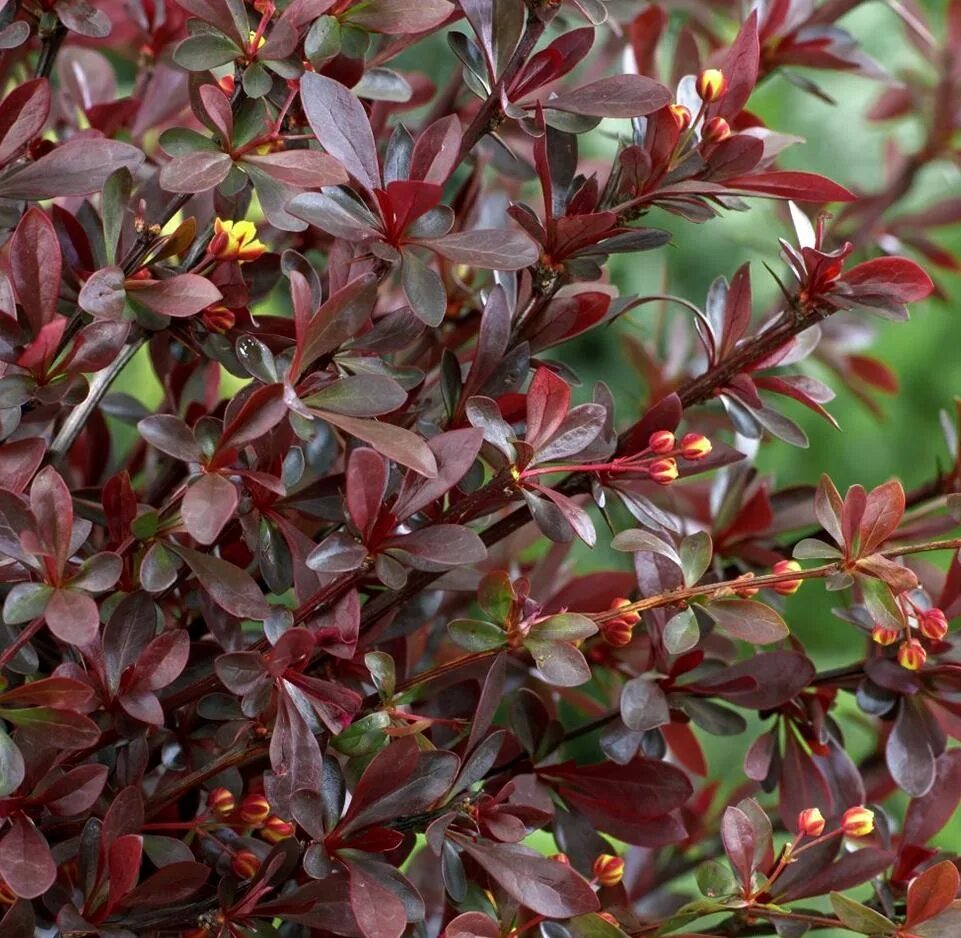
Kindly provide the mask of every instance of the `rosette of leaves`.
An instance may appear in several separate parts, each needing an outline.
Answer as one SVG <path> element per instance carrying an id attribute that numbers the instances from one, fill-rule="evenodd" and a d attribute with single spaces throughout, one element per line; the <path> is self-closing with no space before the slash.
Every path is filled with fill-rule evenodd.
<path id="1" fill-rule="evenodd" d="M 573 459 L 587 461 L 612 455 L 615 443 L 610 432 L 608 409 L 604 403 L 610 396 L 602 384 L 595 391 L 595 402 L 570 407 L 571 393 L 569 384 L 547 367 L 537 367 L 526 395 L 505 396 L 498 400 L 476 395 L 467 400 L 465 412 L 470 423 L 483 431 L 489 460 L 499 468 L 513 467 L 517 474 L 515 482 L 541 531 L 552 540 L 564 542 L 576 535 L 591 547 L 597 536 L 588 514 L 574 500 L 560 492 L 523 475 L 524 469 L 541 467 L 552 462 Z M 520 419 L 520 406 L 526 418 L 523 436 L 518 436 L 504 411 L 513 419 Z"/>
<path id="2" fill-rule="evenodd" d="M 122 562 L 116 553 L 104 551 L 80 558 L 74 557 L 88 538 L 92 525 L 86 518 L 76 517 L 70 492 L 62 477 L 50 466 L 37 473 L 30 487 L 28 501 L 10 491 L 0 490 L 0 553 L 14 563 L 14 585 L 4 600 L 3 617 L 7 624 L 22 624 L 42 617 L 53 634 L 63 642 L 83 646 L 96 635 L 100 625 L 98 606 L 93 596 L 112 588 L 121 574 Z"/>
<path id="3" fill-rule="evenodd" d="M 503 229 L 454 230 L 455 212 L 441 204 L 444 183 L 457 163 L 461 133 L 457 117 L 443 118 L 424 130 L 415 142 L 402 127 L 393 133 L 381 168 L 369 119 L 358 98 L 340 83 L 323 75 L 306 74 L 301 82 L 302 104 L 311 128 L 328 152 L 341 162 L 357 189 L 331 188 L 299 195 L 287 207 L 292 214 L 340 239 L 359 245 L 389 266 L 398 268 L 402 285 L 412 311 L 429 326 L 439 326 L 447 310 L 446 288 L 440 276 L 421 256 L 426 251 L 454 264 L 497 270 L 519 270 L 537 260 L 536 246 L 521 232 Z"/>
<path id="4" fill-rule="evenodd" d="M 283 140 L 261 102 L 246 98 L 235 113 L 227 96 L 215 83 L 202 83 L 191 101 L 195 116 L 216 135 L 216 140 L 186 128 L 172 128 L 161 135 L 160 145 L 171 158 L 162 169 L 159 180 L 161 186 L 168 191 L 193 194 L 215 188 L 225 196 L 235 195 L 249 183 L 254 187 L 267 220 L 280 230 L 300 231 L 306 224 L 286 210 L 287 203 L 305 189 L 334 186 L 347 181 L 347 174 L 334 156 L 313 147 L 282 148 Z"/>
<path id="5" fill-rule="evenodd" d="M 562 34 L 533 56 L 514 74 L 510 75 L 500 91 L 506 116 L 516 119 L 527 132 L 536 135 L 544 132 L 534 117 L 542 107 L 547 125 L 572 133 L 582 133 L 594 128 L 604 118 L 637 118 L 666 106 L 672 101 L 669 90 L 657 81 L 642 75 L 626 74 L 604 77 L 574 89 L 555 91 L 542 98 L 535 93 L 571 72 L 590 53 L 595 37 L 593 27 L 585 27 Z M 520 8 L 499 10 L 496 16 L 481 3 L 471 3 L 464 9 L 475 38 L 459 32 L 449 33 L 449 44 L 464 66 L 464 82 L 476 96 L 486 100 L 497 82 L 503 79 L 506 62 L 523 28 L 523 12 Z"/>
<path id="6" fill-rule="evenodd" d="M 486 548 L 477 534 L 465 525 L 443 523 L 418 526 L 415 521 L 421 509 L 454 488 L 472 466 L 480 448 L 480 434 L 472 428 L 441 433 L 426 444 L 437 469 L 433 478 L 427 478 L 415 471 L 408 471 L 398 483 L 391 480 L 389 463 L 383 454 L 369 447 L 358 447 L 350 454 L 345 479 L 346 524 L 323 539 L 305 560 L 309 568 L 323 574 L 340 574 L 372 569 L 382 583 L 392 589 L 400 589 L 405 583 L 410 570 L 441 572 L 461 565 L 479 562 L 486 557 Z"/>
<path id="7" fill-rule="evenodd" d="M 274 772 L 265 777 L 265 790 L 272 806 L 283 815 L 289 816 L 293 794 L 300 789 L 316 789 L 322 783 L 324 758 L 317 737 L 322 731 L 338 734 L 349 725 L 362 704 L 362 697 L 350 688 L 306 673 L 315 647 L 314 635 L 305 628 L 291 628 L 282 632 L 267 651 L 240 651 L 223 654 L 216 661 L 217 675 L 230 691 L 241 696 L 241 709 L 246 717 L 272 718 L 274 725 L 268 752 Z"/>
<path id="8" fill-rule="evenodd" d="M 524 580 L 512 582 L 508 574 L 502 571 L 495 571 L 485 576 L 478 589 L 478 603 L 488 619 L 458 619 L 448 623 L 448 632 L 456 643 L 471 652 L 488 652 L 503 648 L 523 647 L 531 656 L 538 670 L 547 682 L 562 687 L 576 686 L 590 680 L 590 666 L 577 646 L 585 639 L 597 633 L 597 626 L 593 620 L 583 615 L 566 612 L 549 615 L 541 614 L 540 606 L 528 597 L 529 584 Z"/>
<path id="9" fill-rule="evenodd" d="M 298 53 L 302 33 L 317 14 L 319 4 L 301 0 L 288 4 L 277 19 L 267 17 L 258 24 L 251 24 L 247 6 L 242 0 L 226 0 L 222 4 L 211 0 L 185 0 L 179 5 L 193 16 L 187 23 L 188 36 L 180 42 L 174 51 L 173 58 L 178 65 L 192 72 L 203 72 L 230 63 L 235 63 L 245 95 L 254 100 L 262 98 L 270 92 L 275 83 L 299 77 L 304 67 Z"/>

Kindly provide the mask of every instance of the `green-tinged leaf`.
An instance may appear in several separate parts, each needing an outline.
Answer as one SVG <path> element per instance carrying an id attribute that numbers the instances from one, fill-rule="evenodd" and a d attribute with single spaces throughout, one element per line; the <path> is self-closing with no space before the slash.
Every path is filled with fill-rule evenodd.
<path id="1" fill-rule="evenodd" d="M 846 928 L 863 935 L 876 936 L 893 935 L 898 928 L 893 922 L 881 914 L 841 893 L 831 892 L 830 898 L 833 909 Z"/>
<path id="2" fill-rule="evenodd" d="M 618 533 L 610 544 L 615 550 L 627 552 L 652 552 L 665 557 L 681 568 L 682 564 L 680 556 L 674 546 L 651 532 L 643 529 L 629 529 Z"/>
<path id="3" fill-rule="evenodd" d="M 903 628 L 903 614 L 889 586 L 880 580 L 872 577 L 858 576 L 857 580 L 861 588 L 864 603 L 870 616 L 876 624 L 888 629 L 899 630 Z"/>
<path id="4" fill-rule="evenodd" d="M 507 642 L 507 633 L 496 624 L 481 620 L 460 619 L 449 622 L 448 631 L 453 641 L 461 647 L 471 652 L 486 651 L 505 646 Z"/>
<path id="5" fill-rule="evenodd" d="M 704 896 L 710 898 L 721 898 L 735 894 L 738 888 L 735 878 L 728 865 L 717 860 L 707 860 L 698 866 L 695 874 L 698 887 Z"/>
<path id="6" fill-rule="evenodd" d="M 494 620 L 501 623 L 506 622 L 516 597 L 510 577 L 506 571 L 492 571 L 483 578 L 478 588 L 478 601 L 482 609 Z"/>
<path id="7" fill-rule="evenodd" d="M 218 32 L 202 32 L 184 39 L 175 49 L 173 57 L 176 63 L 189 71 L 205 71 L 228 63 L 241 56 L 241 50 L 232 40 Z"/>
<path id="8" fill-rule="evenodd" d="M 835 560 L 843 557 L 841 551 L 836 547 L 818 539 L 812 538 L 804 538 L 794 547 L 793 557 L 798 560 Z"/>
<path id="9" fill-rule="evenodd" d="M 538 669 L 548 683 L 563 687 L 580 686 L 591 679 L 591 670 L 584 656 L 574 645 L 564 642 L 547 642 L 528 639 L 524 644 L 531 654 Z"/>
<path id="10" fill-rule="evenodd" d="M 396 685 L 396 672 L 394 660 L 391 655 L 377 650 L 366 654 L 364 660 L 379 693 L 383 699 L 388 699 L 393 696 Z"/>
<path id="11" fill-rule="evenodd" d="M 663 634 L 663 640 L 666 648 L 672 655 L 679 655 L 689 651 L 697 645 L 700 638 L 700 629 L 693 608 L 682 609 L 666 623 Z"/>
<path id="12" fill-rule="evenodd" d="M 0 729 L 0 797 L 4 798 L 14 793 L 23 781 L 25 773 L 24 761 L 19 750 L 7 733 Z"/>
<path id="13" fill-rule="evenodd" d="M 667 699 L 664 693 L 655 681 L 643 676 L 639 676 L 627 681 L 622 688 L 620 700 L 621 717 L 625 725 L 636 732 L 643 732 L 671 722 Z"/>
<path id="14" fill-rule="evenodd" d="M 711 536 L 706 531 L 699 531 L 687 536 L 681 541 L 678 551 L 685 586 L 692 586 L 698 582 L 710 566 L 713 554 L 713 546 Z"/>
<path id="15" fill-rule="evenodd" d="M 575 613 L 563 613 L 549 617 L 534 624 L 531 628 L 528 637 L 532 639 L 546 641 L 566 641 L 571 642 L 581 640 L 597 633 L 598 629 L 596 623 L 588 617 Z"/>

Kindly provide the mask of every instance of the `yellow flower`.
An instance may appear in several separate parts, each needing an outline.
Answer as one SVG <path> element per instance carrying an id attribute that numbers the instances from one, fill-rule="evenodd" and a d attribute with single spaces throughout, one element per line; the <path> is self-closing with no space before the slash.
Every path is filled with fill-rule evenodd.
<path id="1" fill-rule="evenodd" d="M 255 260 L 267 251 L 267 247 L 257 238 L 256 226 L 251 221 L 225 221 L 218 218 L 215 222 L 215 233 L 207 249 L 208 253 L 219 261 L 236 261 L 241 262 Z"/>

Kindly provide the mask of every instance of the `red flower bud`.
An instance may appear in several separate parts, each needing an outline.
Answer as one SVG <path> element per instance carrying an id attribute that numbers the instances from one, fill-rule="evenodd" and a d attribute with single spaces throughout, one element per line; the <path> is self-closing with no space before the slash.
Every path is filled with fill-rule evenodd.
<path id="1" fill-rule="evenodd" d="M 702 140 L 706 143 L 717 144 L 729 138 L 732 134 L 731 128 L 726 120 L 721 117 L 715 117 L 705 123 L 702 132 Z"/>
<path id="2" fill-rule="evenodd" d="M 814 837 L 820 836 L 824 829 L 825 825 L 825 820 L 822 814 L 818 808 L 808 808 L 799 813 L 797 824 L 797 830 L 799 834 Z"/>
<path id="3" fill-rule="evenodd" d="M 693 119 L 691 112 L 686 106 L 679 104 L 673 104 L 669 106 L 669 111 L 678 129 L 679 133 L 683 133 L 691 124 Z"/>
<path id="4" fill-rule="evenodd" d="M 875 626 L 872 630 L 872 640 L 876 643 L 882 646 L 888 646 L 893 644 L 898 641 L 902 634 L 901 630 L 883 627 L 884 626 Z"/>
<path id="5" fill-rule="evenodd" d="M 234 313 L 223 305 L 217 305 L 206 308 L 202 313 L 201 317 L 203 324 L 210 332 L 214 332 L 222 334 L 227 332 L 234 327 L 236 320 Z"/>
<path id="6" fill-rule="evenodd" d="M 778 593 L 785 596 L 794 594 L 800 587 L 803 581 L 800 579 L 791 579 L 772 584 L 772 588 Z M 775 574 L 782 574 L 800 571 L 802 568 L 798 562 L 793 560 L 781 560 L 774 564 L 772 571 Z"/>
<path id="7" fill-rule="evenodd" d="M 697 78 L 695 87 L 698 95 L 705 103 L 712 103 L 720 99 L 727 90 L 727 81 L 721 69 L 712 68 L 703 70 Z"/>
<path id="8" fill-rule="evenodd" d="M 229 74 L 224 76 L 219 80 L 218 84 L 222 91 L 229 96 L 233 95 L 235 88 L 235 79 L 233 74 Z"/>
<path id="9" fill-rule="evenodd" d="M 608 854 L 601 854 L 594 860 L 592 871 L 594 876 L 601 885 L 607 887 L 612 887 L 617 885 L 622 881 L 624 873 L 624 861 L 619 857 Z"/>
<path id="10" fill-rule="evenodd" d="M 293 824 L 273 814 L 264 821 L 260 834 L 263 839 L 275 844 L 294 835 L 295 829 Z"/>
<path id="11" fill-rule="evenodd" d="M 695 461 L 704 458 L 709 455 L 712 449 L 712 445 L 709 439 L 702 435 L 697 433 L 688 433 L 682 438 L 680 446 L 683 457 L 688 460 Z"/>
<path id="12" fill-rule="evenodd" d="M 898 649 L 897 658 L 900 665 L 906 669 L 914 671 L 920 670 L 924 665 L 927 658 L 927 654 L 922 644 L 916 639 L 911 639 L 902 643 Z"/>
<path id="13" fill-rule="evenodd" d="M 619 923 L 617 919 L 611 913 L 604 911 L 596 913 L 597 916 L 615 927 L 619 927 Z"/>
<path id="14" fill-rule="evenodd" d="M 629 623 L 622 618 L 615 618 L 598 624 L 603 640 L 610 645 L 617 647 L 624 647 L 630 644 L 632 639 L 633 625 Z"/>
<path id="15" fill-rule="evenodd" d="M 947 633 L 949 627 L 947 618 L 944 612 L 939 608 L 934 608 L 924 610 L 919 616 L 919 627 L 922 634 L 927 638 L 939 641 L 943 639 Z"/>
<path id="16" fill-rule="evenodd" d="M 633 627 L 640 621 L 641 615 L 635 610 L 630 610 L 623 613 L 619 618 L 626 622 Z M 613 599 L 610 605 L 610 609 L 621 609 L 631 605 L 631 600 L 621 597 Z"/>
<path id="17" fill-rule="evenodd" d="M 658 484 L 663 485 L 668 485 L 675 481 L 678 477 L 678 471 L 676 459 L 669 457 L 663 459 L 657 460 L 648 466 L 648 472 L 651 479 Z"/>
<path id="18" fill-rule="evenodd" d="M 236 800 L 233 794 L 227 788 L 221 787 L 213 790 L 208 794 L 207 801 L 207 806 L 213 813 L 222 818 L 228 816 L 233 813 L 236 808 Z"/>
<path id="19" fill-rule="evenodd" d="M 243 879 L 251 879 L 258 871 L 261 865 L 260 859 L 252 851 L 242 850 L 234 855 L 231 864 L 231 868 L 235 875 Z"/>
<path id="20" fill-rule="evenodd" d="M 265 797 L 260 794 L 251 794 L 244 798 L 240 805 L 238 814 L 240 819 L 248 825 L 258 827 L 266 821 L 271 812 L 271 806 Z"/>
<path id="21" fill-rule="evenodd" d="M 674 433 L 667 430 L 659 430 L 650 435 L 648 446 L 651 451 L 659 455 L 663 455 L 669 453 L 675 448 L 676 440 Z"/>
<path id="22" fill-rule="evenodd" d="M 845 836 L 858 837 L 868 836 L 874 829 L 874 812 L 864 806 L 857 806 L 847 810 L 842 817 L 841 826 Z"/>

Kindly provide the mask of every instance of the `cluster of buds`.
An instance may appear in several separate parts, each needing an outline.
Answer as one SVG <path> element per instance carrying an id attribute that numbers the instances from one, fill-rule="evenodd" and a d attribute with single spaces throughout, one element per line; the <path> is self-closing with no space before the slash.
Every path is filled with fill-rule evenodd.
<path id="1" fill-rule="evenodd" d="M 614 887 L 621 883 L 624 875 L 624 861 L 619 857 L 609 854 L 599 854 L 593 863 L 592 870 L 594 877 L 599 884 L 604 887 Z"/>
<path id="2" fill-rule="evenodd" d="M 227 788 L 221 787 L 212 790 L 208 795 L 207 806 L 211 815 L 219 820 L 242 827 L 256 829 L 262 838 L 271 844 L 275 844 L 294 835 L 295 829 L 293 824 L 272 813 L 271 805 L 265 796 L 259 793 L 251 793 L 244 797 L 238 806 L 235 796 Z"/>
<path id="3" fill-rule="evenodd" d="M 899 598 L 902 609 L 905 613 L 905 625 L 901 628 L 889 626 L 876 625 L 872 630 L 871 635 L 873 642 L 883 647 L 891 646 L 900 641 L 897 653 L 897 661 L 904 669 L 915 671 L 920 670 L 927 661 L 928 651 L 919 638 L 913 636 L 911 631 L 913 627 L 917 629 L 921 637 L 933 642 L 940 642 L 947 636 L 949 624 L 946 614 L 940 608 L 934 607 L 925 609 L 918 606 L 904 594 Z"/>
<path id="4" fill-rule="evenodd" d="M 678 455 L 689 461 L 696 461 L 704 458 L 710 454 L 712 447 L 710 440 L 704 436 L 695 432 L 688 433 L 678 442 L 675 434 L 667 430 L 660 430 L 652 434 L 648 442 L 648 450 L 660 457 L 647 466 L 648 476 L 655 482 L 662 485 L 667 485 L 678 479 L 678 468 L 676 459 Z"/>
<path id="5" fill-rule="evenodd" d="M 257 237 L 257 231 L 254 223 L 246 220 L 234 221 L 217 218 L 214 224 L 214 234 L 207 248 L 208 255 L 219 262 L 244 262 L 256 260 L 267 251 L 267 247 Z"/>
<path id="6" fill-rule="evenodd" d="M 624 647 L 631 643 L 633 629 L 641 619 L 640 614 L 633 610 L 629 610 L 616 617 L 598 623 L 598 627 L 605 642 L 616 647 Z M 609 607 L 613 610 L 621 609 L 631 605 L 631 600 L 619 597 L 614 599 Z"/>
<path id="7" fill-rule="evenodd" d="M 798 578 L 796 579 L 788 579 L 772 584 L 774 591 L 781 595 L 786 596 L 793 595 L 801 586 L 803 579 Z M 772 568 L 772 573 L 778 575 L 800 572 L 802 569 L 801 565 L 795 560 L 782 560 L 775 563 Z"/>
<path id="8" fill-rule="evenodd" d="M 799 813 L 796 826 L 797 836 L 791 852 L 796 854 L 796 848 L 801 839 L 807 837 L 824 840 L 838 836 L 865 837 L 873 832 L 875 824 L 875 816 L 872 810 L 862 805 L 859 805 L 846 810 L 841 817 L 839 826 L 828 834 L 824 834 L 826 822 L 822 812 L 816 807 L 805 809 Z M 809 844 L 802 849 L 806 849 L 814 844 Z"/>

